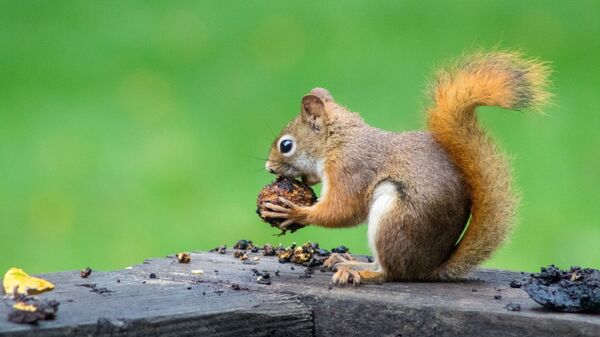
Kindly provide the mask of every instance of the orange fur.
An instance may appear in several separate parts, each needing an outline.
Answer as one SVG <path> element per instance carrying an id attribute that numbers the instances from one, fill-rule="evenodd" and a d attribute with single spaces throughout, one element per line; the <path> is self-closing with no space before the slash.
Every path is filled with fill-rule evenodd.
<path id="1" fill-rule="evenodd" d="M 542 63 L 523 59 L 513 53 L 497 53 L 493 54 L 478 54 L 464 60 L 452 69 L 440 73 L 432 93 L 435 104 L 429 109 L 427 122 L 435 140 L 439 142 L 456 164 L 466 180 L 472 203 L 470 224 L 458 246 L 449 259 L 432 273 L 432 278 L 446 279 L 460 276 L 489 257 L 502 243 L 511 229 L 518 200 L 511 188 L 511 173 L 508 162 L 505 157 L 478 124 L 475 112 L 476 106 L 498 106 L 510 109 L 536 109 L 548 99 L 548 94 L 544 91 L 548 70 Z"/>
<path id="2" fill-rule="evenodd" d="M 382 282 L 386 280 L 385 274 L 381 271 L 367 270 L 356 270 L 348 268 L 339 268 L 332 278 L 333 282 L 342 285 L 350 283 L 357 285 L 363 283 L 377 283 Z"/>

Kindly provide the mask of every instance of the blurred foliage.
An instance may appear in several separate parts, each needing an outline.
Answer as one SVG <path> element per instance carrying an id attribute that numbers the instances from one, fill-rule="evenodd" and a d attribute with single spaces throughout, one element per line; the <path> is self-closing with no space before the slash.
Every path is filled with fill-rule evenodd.
<path id="1" fill-rule="evenodd" d="M 16 265 L 32 272 L 78 269 L 88 265 L 100 269 L 122 268 L 147 258 L 186 250 L 207 249 L 242 238 L 272 243 L 313 240 L 328 248 L 344 243 L 357 253 L 367 253 L 366 226 L 342 230 L 308 228 L 282 238 L 271 236 L 278 231 L 261 222 L 255 214 L 255 198 L 260 188 L 274 178 L 262 169 L 274 133 L 298 112 L 300 97 L 314 86 L 328 87 L 336 99 L 361 114 L 372 125 L 393 130 L 421 129 L 425 82 L 437 65 L 468 50 L 499 48 L 522 49 L 526 54 L 552 62 L 555 100 L 546 117 L 484 109 L 482 119 L 496 139 L 513 156 L 517 182 L 523 193 L 520 224 L 511 241 L 486 265 L 494 267 L 531 270 L 548 263 L 600 267 L 600 216 L 598 208 L 600 181 L 600 1 L 478 1 L 0 1 L 0 271 Z"/>

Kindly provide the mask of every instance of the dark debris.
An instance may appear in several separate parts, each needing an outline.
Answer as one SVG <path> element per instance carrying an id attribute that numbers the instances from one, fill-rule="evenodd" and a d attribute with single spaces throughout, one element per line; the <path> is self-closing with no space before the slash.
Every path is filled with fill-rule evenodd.
<path id="1" fill-rule="evenodd" d="M 242 250 L 238 250 L 233 253 L 233 257 L 243 261 L 248 259 L 248 255 L 243 251 Z"/>
<path id="2" fill-rule="evenodd" d="M 332 253 L 338 253 L 340 254 L 349 253 L 349 248 L 343 245 L 339 245 L 341 246 L 336 247 L 331 250 Z"/>
<path id="3" fill-rule="evenodd" d="M 236 283 L 232 283 L 234 284 L 230 284 L 232 285 L 230 286 L 232 290 L 238 291 L 245 290 L 249 290 L 248 288 L 240 286 L 240 285 Z"/>
<path id="4" fill-rule="evenodd" d="M 227 246 L 225 245 L 221 245 L 223 246 L 216 247 L 210 250 L 210 252 L 215 252 L 221 254 L 225 254 L 227 249 Z"/>
<path id="5" fill-rule="evenodd" d="M 92 272 L 92 269 L 89 267 L 83 268 L 85 269 L 80 270 L 80 277 L 82 278 L 86 278 L 90 276 Z"/>
<path id="6" fill-rule="evenodd" d="M 19 295 L 14 299 L 19 305 L 32 306 L 36 309 L 34 311 L 26 310 L 21 310 L 13 307 L 11 312 L 7 315 L 10 322 L 22 324 L 33 324 L 40 320 L 51 320 L 55 318 L 60 304 L 58 301 L 52 300 L 48 301 L 44 300 L 40 300 L 36 298 L 23 295 Z"/>
<path id="7" fill-rule="evenodd" d="M 78 286 L 88 288 L 90 289 L 90 292 L 96 293 L 100 295 L 110 295 L 113 291 L 103 287 L 97 287 L 97 284 L 93 283 L 94 284 L 76 284 L 76 286 Z M 145 283 L 145 281 L 142 282 Z"/>
<path id="8" fill-rule="evenodd" d="M 273 256 L 277 255 L 277 248 L 276 248 L 270 244 L 265 244 L 263 247 L 263 255 L 266 256 Z"/>
<path id="9" fill-rule="evenodd" d="M 280 263 L 284 263 L 291 262 L 309 267 L 313 267 L 322 265 L 329 253 L 319 247 L 318 243 L 308 242 L 298 247 L 296 244 L 284 249 L 278 249 L 277 254 Z"/>
<path id="10" fill-rule="evenodd" d="M 522 287 L 522 283 L 516 280 L 512 280 L 509 284 L 510 287 L 513 288 L 520 288 Z"/>
<path id="11" fill-rule="evenodd" d="M 244 250 L 253 249 L 251 248 L 255 246 L 251 240 L 247 240 L 241 239 L 243 240 L 238 240 L 238 241 L 234 246 L 233 248 L 236 249 L 240 250 Z"/>
<path id="12" fill-rule="evenodd" d="M 299 278 L 304 279 L 311 278 L 311 275 L 314 274 L 314 269 L 311 267 L 306 267 L 303 274 L 299 275 Z"/>
<path id="13" fill-rule="evenodd" d="M 519 304 L 510 302 L 512 303 L 509 303 L 505 306 L 506 310 L 511 311 L 517 311 L 515 312 L 521 311 L 521 306 Z"/>
<path id="14" fill-rule="evenodd" d="M 542 267 L 540 273 L 531 274 L 531 277 L 525 285 L 525 290 L 533 300 L 551 310 L 567 312 L 600 312 L 600 270 L 574 266 L 567 270 L 562 270 L 553 265 L 546 267 Z"/>
<path id="15" fill-rule="evenodd" d="M 260 284 L 266 285 L 270 285 L 271 284 L 270 273 L 267 271 L 263 271 L 261 272 L 256 269 L 252 269 L 252 271 L 256 277 L 256 282 Z"/>

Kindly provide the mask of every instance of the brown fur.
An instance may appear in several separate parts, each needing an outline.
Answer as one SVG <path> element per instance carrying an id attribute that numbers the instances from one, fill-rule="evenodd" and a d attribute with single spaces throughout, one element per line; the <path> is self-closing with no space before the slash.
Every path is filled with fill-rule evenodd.
<path id="1" fill-rule="evenodd" d="M 428 125 L 431 132 L 411 132 L 397 133 L 380 130 L 367 125 L 358 115 L 337 104 L 326 90 L 318 88 L 302 99 L 301 114 L 287 126 L 273 144 L 266 167 L 274 173 L 304 178 L 309 183 L 324 182 L 324 192 L 320 201 L 310 207 L 291 206 L 281 216 L 293 222 L 329 227 L 345 227 L 357 225 L 367 219 L 375 204 L 379 187 L 394 188 L 391 206 L 379 219 L 375 238 L 376 264 L 365 271 L 356 271 L 358 264 L 346 261 L 331 261 L 342 266 L 333 278 L 340 283 L 348 282 L 350 273 L 362 280 L 394 280 L 455 279 L 488 257 L 502 243 L 512 224 L 516 199 L 510 189 L 511 177 L 506 160 L 477 124 L 474 109 L 480 105 L 494 105 L 516 109 L 535 107 L 547 97 L 542 90 L 547 69 L 538 63 L 524 60 L 510 53 L 475 54 L 448 71 L 441 72 L 433 90 L 434 106 L 428 110 Z M 278 150 L 278 139 L 284 135 L 292 135 L 296 142 L 296 153 L 285 155 Z M 471 213 L 471 222 L 460 244 L 455 246 L 469 218 Z"/>

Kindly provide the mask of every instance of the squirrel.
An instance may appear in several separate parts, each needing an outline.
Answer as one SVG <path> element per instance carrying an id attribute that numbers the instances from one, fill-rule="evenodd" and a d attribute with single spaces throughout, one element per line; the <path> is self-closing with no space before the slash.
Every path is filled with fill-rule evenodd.
<path id="1" fill-rule="evenodd" d="M 404 280 L 409 281 L 439 281 L 459 279 L 489 257 L 500 246 L 511 231 L 519 198 L 512 187 L 511 170 L 507 159 L 478 123 L 475 111 L 478 106 L 495 106 L 507 109 L 539 111 L 550 95 L 546 90 L 549 69 L 545 63 L 525 58 L 514 52 L 479 52 L 462 58 L 439 72 L 430 89 L 432 104 L 426 111 L 427 131 L 391 132 L 369 126 L 359 115 L 336 103 L 327 89 L 315 88 L 302 98 L 300 114 L 286 126 L 272 144 L 265 167 L 270 173 L 297 178 L 310 185 L 322 183 L 321 197 L 313 206 L 299 206 L 281 197 L 281 205 L 266 202 L 263 216 L 285 219 L 283 227 L 295 223 L 333 228 L 348 227 L 367 222 L 368 242 L 375 260 L 371 263 L 359 262 L 347 255 L 332 254 L 324 263 L 335 271 L 332 281 L 337 284 Z"/>

